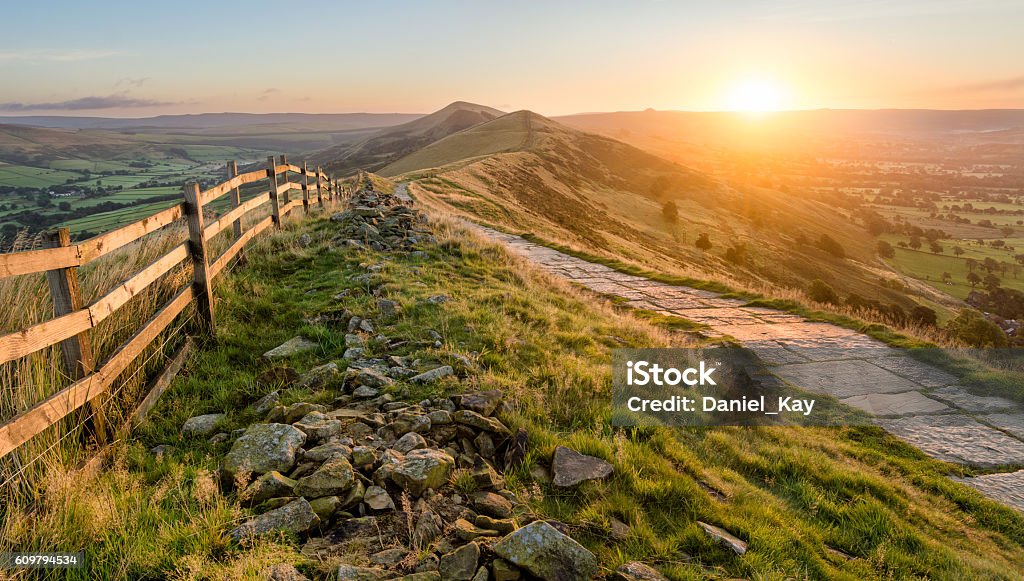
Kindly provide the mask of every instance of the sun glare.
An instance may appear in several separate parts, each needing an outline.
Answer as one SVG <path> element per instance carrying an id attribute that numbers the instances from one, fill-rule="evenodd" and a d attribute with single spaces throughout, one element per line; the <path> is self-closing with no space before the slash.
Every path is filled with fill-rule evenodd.
<path id="1" fill-rule="evenodd" d="M 734 85 L 727 97 L 726 105 L 729 110 L 750 113 L 759 113 L 776 111 L 782 108 L 785 95 L 781 87 L 775 82 L 769 79 L 758 78 L 744 80 Z"/>

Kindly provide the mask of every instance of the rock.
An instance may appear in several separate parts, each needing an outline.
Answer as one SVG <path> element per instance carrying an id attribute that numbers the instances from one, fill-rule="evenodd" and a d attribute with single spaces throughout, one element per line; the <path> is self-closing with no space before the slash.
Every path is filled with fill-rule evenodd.
<path id="1" fill-rule="evenodd" d="M 314 411 L 309 413 L 292 425 L 307 434 L 307 441 L 311 443 L 321 442 L 339 434 L 342 429 L 342 421 L 335 419 L 331 419 L 322 412 L 318 411 Z"/>
<path id="2" fill-rule="evenodd" d="M 357 398 L 364 399 L 373 398 L 380 394 L 380 390 L 376 388 L 364 385 L 360 385 L 353 392 L 353 396 Z"/>
<path id="3" fill-rule="evenodd" d="M 311 236 L 307 233 L 299 237 L 297 243 L 301 248 L 305 248 L 311 245 L 313 241 Z"/>
<path id="4" fill-rule="evenodd" d="M 300 534 L 319 524 L 319 519 L 305 499 L 300 498 L 282 507 L 265 513 L 228 532 L 228 536 L 237 541 L 250 537 L 259 536 L 276 531 L 285 531 Z"/>
<path id="5" fill-rule="evenodd" d="M 442 579 L 446 581 L 470 581 L 475 576 L 480 555 L 480 547 L 475 543 L 471 542 L 467 544 L 441 556 L 440 560 L 439 571 Z"/>
<path id="6" fill-rule="evenodd" d="M 320 345 L 301 336 L 296 336 L 275 348 L 264 353 L 263 357 L 270 360 L 284 358 L 315 349 Z"/>
<path id="7" fill-rule="evenodd" d="M 356 446 L 352 451 L 352 464 L 359 467 L 370 466 L 376 463 L 377 459 L 377 455 L 373 448 L 366 446 Z"/>
<path id="8" fill-rule="evenodd" d="M 379 299 L 377 302 L 377 309 L 381 316 L 385 318 L 389 318 L 397 316 L 401 309 L 401 307 L 399 303 L 395 301 L 386 299 Z"/>
<path id="9" fill-rule="evenodd" d="M 316 367 L 310 370 L 299 379 L 298 384 L 298 388 L 313 389 L 321 388 L 326 385 L 340 374 L 337 363 L 332 362 Z"/>
<path id="10" fill-rule="evenodd" d="M 353 485 L 346 496 L 341 501 L 340 509 L 349 509 L 357 505 L 362 502 L 366 491 L 366 488 L 361 479 L 357 478 L 353 483 Z"/>
<path id="11" fill-rule="evenodd" d="M 504 462 L 505 470 L 519 466 L 525 461 L 527 452 L 528 438 L 528 432 L 523 428 L 519 428 L 511 440 L 504 454 Z"/>
<path id="12" fill-rule="evenodd" d="M 512 532 L 517 528 L 515 522 L 511 519 L 499 519 L 490 517 L 486 515 L 478 515 L 474 522 L 475 526 L 487 530 L 494 530 L 504 535 Z"/>
<path id="13" fill-rule="evenodd" d="M 495 554 L 535 576 L 548 581 L 587 581 L 596 576 L 598 569 L 596 556 L 574 540 L 560 532 L 546 522 L 538 521 L 517 530 L 502 539 L 492 547 Z"/>
<path id="14" fill-rule="evenodd" d="M 441 366 L 419 374 L 409 378 L 409 382 L 421 384 L 433 382 L 448 376 L 454 375 L 454 369 L 450 366 Z"/>
<path id="15" fill-rule="evenodd" d="M 426 303 L 436 305 L 446 303 L 452 300 L 449 296 L 441 294 L 433 295 L 424 300 Z"/>
<path id="16" fill-rule="evenodd" d="M 391 424 L 391 428 L 393 429 L 396 436 L 400 436 L 410 432 L 419 433 L 425 433 L 429 431 L 431 427 L 431 423 L 428 416 L 414 413 L 401 413 Z"/>
<path id="17" fill-rule="evenodd" d="M 391 479 L 399 486 L 414 496 L 419 497 L 428 489 L 436 489 L 446 483 L 455 463 L 454 458 L 445 452 L 434 449 L 423 449 L 412 451 L 393 467 L 391 473 Z"/>
<path id="18" fill-rule="evenodd" d="M 299 379 L 299 374 L 294 369 L 283 366 L 275 366 L 261 374 L 256 380 L 256 385 L 262 387 L 272 387 L 278 389 L 285 389 L 290 387 L 296 383 Z"/>
<path id="19" fill-rule="evenodd" d="M 367 386 L 373 388 L 382 388 L 390 386 L 394 384 L 394 380 L 381 373 L 375 369 L 368 367 L 366 368 L 360 368 L 353 370 L 350 369 L 348 373 L 350 374 L 349 381 L 352 385 L 359 386 Z"/>
<path id="20" fill-rule="evenodd" d="M 488 581 L 490 577 L 489 572 L 486 566 L 481 565 L 472 579 L 472 581 Z"/>
<path id="21" fill-rule="evenodd" d="M 157 461 L 161 461 L 167 456 L 174 453 L 175 449 L 172 445 L 162 444 L 154 447 L 149 452 L 154 456 Z"/>
<path id="22" fill-rule="evenodd" d="M 283 416 L 283 423 L 293 424 L 303 418 L 308 414 L 312 412 L 324 412 L 327 410 L 324 406 L 307 402 L 299 402 L 285 408 Z"/>
<path id="23" fill-rule="evenodd" d="M 226 442 L 230 439 L 230 435 L 224 431 L 219 433 L 215 434 L 207 440 L 211 444 L 220 444 Z"/>
<path id="24" fill-rule="evenodd" d="M 667 577 L 648 565 L 635 561 L 624 564 L 617 568 L 612 578 L 614 581 L 669 581 Z"/>
<path id="25" fill-rule="evenodd" d="M 494 488 L 498 488 L 504 485 L 503 480 L 491 466 L 482 458 L 478 456 L 474 460 L 472 471 L 473 480 L 477 487 L 483 489 Z"/>
<path id="26" fill-rule="evenodd" d="M 470 410 L 485 416 L 491 416 L 497 408 L 502 399 L 503 395 L 500 390 L 490 390 L 486 391 L 468 393 L 462 395 L 459 403 L 459 408 Z"/>
<path id="27" fill-rule="evenodd" d="M 427 441 L 421 436 L 414 432 L 409 432 L 404 435 L 392 446 L 394 450 L 406 454 L 413 450 L 427 448 Z"/>
<path id="28" fill-rule="evenodd" d="M 421 513 L 412 535 L 413 547 L 416 549 L 421 550 L 429 546 L 436 539 L 442 535 L 444 524 L 439 516 L 430 511 L 426 511 Z"/>
<path id="29" fill-rule="evenodd" d="M 510 432 L 508 428 L 497 419 L 483 416 L 475 412 L 468 410 L 458 410 L 453 415 L 453 419 L 457 422 L 481 430 L 489 431 L 502 435 L 508 435 Z"/>
<path id="30" fill-rule="evenodd" d="M 338 442 L 327 442 L 306 451 L 302 457 L 303 461 L 321 463 L 334 458 L 347 458 L 352 452 L 348 447 Z"/>
<path id="31" fill-rule="evenodd" d="M 398 564 L 408 555 L 408 550 L 401 548 L 395 548 L 391 549 L 387 549 L 370 555 L 370 561 L 377 565 L 392 567 Z"/>
<path id="32" fill-rule="evenodd" d="M 613 539 L 620 542 L 625 540 L 631 535 L 631 527 L 616 518 L 612 517 L 610 520 L 611 535 Z"/>
<path id="33" fill-rule="evenodd" d="M 335 458 L 325 462 L 318 470 L 308 476 L 299 479 L 295 487 L 295 493 L 306 498 L 318 498 L 328 496 L 337 496 L 344 495 L 351 488 L 354 478 L 354 472 L 350 463 L 345 458 Z"/>
<path id="34" fill-rule="evenodd" d="M 344 359 L 351 360 L 355 360 L 361 358 L 365 352 L 365 349 L 360 347 L 353 347 L 345 350 L 342 356 Z"/>
<path id="35" fill-rule="evenodd" d="M 431 425 L 444 425 L 451 424 L 453 420 L 450 412 L 445 410 L 436 410 L 429 412 L 428 417 L 431 421 Z"/>
<path id="36" fill-rule="evenodd" d="M 511 563 L 501 558 L 496 558 L 492 563 L 492 573 L 495 581 L 518 581 L 521 577 L 521 573 L 520 569 Z"/>
<path id="37" fill-rule="evenodd" d="M 440 574 L 436 571 L 425 571 L 423 572 L 419 572 L 404 576 L 399 579 L 402 581 L 442 581 Z"/>
<path id="38" fill-rule="evenodd" d="M 474 440 L 474 445 L 481 456 L 489 459 L 494 457 L 495 451 L 495 445 L 493 439 L 485 432 L 481 432 Z"/>
<path id="39" fill-rule="evenodd" d="M 275 390 L 259 399 L 258 401 L 253 404 L 253 409 L 256 414 L 262 416 L 269 412 L 277 403 L 280 399 L 280 391 Z"/>
<path id="40" fill-rule="evenodd" d="M 540 484 L 547 484 L 551 483 L 551 476 L 548 469 L 540 465 L 532 465 L 529 471 L 534 481 Z"/>
<path id="41" fill-rule="evenodd" d="M 338 581 L 378 581 L 391 577 L 382 569 L 377 568 L 359 567 L 353 565 L 341 564 L 338 570 Z"/>
<path id="42" fill-rule="evenodd" d="M 377 511 L 389 511 L 395 509 L 394 501 L 384 488 L 377 486 L 371 486 L 366 489 L 363 500 L 370 509 Z"/>
<path id="43" fill-rule="evenodd" d="M 472 496 L 473 505 L 479 513 L 500 519 L 506 519 L 512 516 L 513 506 L 511 502 L 499 495 L 491 492 L 474 492 Z"/>
<path id="44" fill-rule="evenodd" d="M 309 581 L 307 577 L 301 574 L 293 565 L 286 563 L 279 563 L 263 571 L 262 576 L 265 581 Z"/>
<path id="45" fill-rule="evenodd" d="M 552 464 L 553 484 L 558 487 L 567 488 L 576 486 L 586 481 L 603 479 L 609 477 L 613 471 L 613 466 L 604 460 L 595 457 L 584 455 L 563 446 L 558 446 L 555 450 Z"/>
<path id="46" fill-rule="evenodd" d="M 223 468 L 229 476 L 233 477 L 243 471 L 259 475 L 270 471 L 289 472 L 295 464 L 297 452 L 306 440 L 306 434 L 291 425 L 271 423 L 272 424 L 255 424 L 249 427 L 242 436 L 237 439 L 223 461 Z"/>
<path id="47" fill-rule="evenodd" d="M 721 528 L 697 520 L 697 524 L 710 536 L 715 540 L 733 551 L 738 555 L 743 555 L 747 550 L 747 544 L 743 541 Z"/>
<path id="48" fill-rule="evenodd" d="M 286 497 L 294 496 L 294 489 L 296 482 L 277 471 L 271 471 L 259 477 L 250 487 L 248 487 L 241 496 L 241 500 L 250 506 L 254 506 L 273 498 Z"/>
<path id="49" fill-rule="evenodd" d="M 222 413 L 215 413 L 196 416 L 190 418 L 184 422 L 181 432 L 184 437 L 197 437 L 208 436 L 214 433 L 218 424 L 225 419 L 226 415 Z"/>
<path id="50" fill-rule="evenodd" d="M 322 522 L 328 522 L 330 518 L 338 509 L 341 505 L 342 501 L 338 496 L 328 496 L 315 499 L 309 501 L 311 507 L 314 512 Z"/>
<path id="51" fill-rule="evenodd" d="M 502 535 L 499 531 L 492 529 L 485 529 L 477 526 L 464 519 L 460 518 L 455 521 L 454 525 L 456 537 L 464 541 L 473 541 L 482 537 L 496 537 Z"/>

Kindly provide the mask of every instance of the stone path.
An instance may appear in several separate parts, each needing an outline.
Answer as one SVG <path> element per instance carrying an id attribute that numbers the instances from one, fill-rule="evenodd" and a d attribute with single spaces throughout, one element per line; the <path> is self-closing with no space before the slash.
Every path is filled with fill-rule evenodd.
<path id="1" fill-rule="evenodd" d="M 1016 403 L 997 397 L 977 397 L 958 384 L 958 378 L 921 362 L 866 335 L 830 324 L 809 321 L 799 316 L 770 309 L 746 307 L 743 301 L 721 297 L 713 292 L 666 284 L 619 272 L 528 241 L 520 237 L 482 228 L 486 235 L 505 243 L 514 251 L 552 273 L 596 292 L 625 298 L 628 306 L 680 317 L 706 325 L 715 333 L 731 336 L 759 354 L 775 374 L 803 390 L 831 395 L 847 404 L 874 415 L 880 426 L 935 458 L 985 469 L 1024 464 L 1024 411 Z M 1024 511 L 1024 471 L 994 474 L 961 480 L 993 498 Z"/>

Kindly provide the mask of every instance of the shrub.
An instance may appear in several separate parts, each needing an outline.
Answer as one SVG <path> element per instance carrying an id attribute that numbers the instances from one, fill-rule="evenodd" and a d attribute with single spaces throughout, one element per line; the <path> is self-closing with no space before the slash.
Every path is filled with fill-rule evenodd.
<path id="1" fill-rule="evenodd" d="M 878 254 L 884 258 L 893 258 L 895 255 L 895 251 L 891 244 L 883 240 L 879 240 L 877 244 L 877 250 Z"/>
<path id="2" fill-rule="evenodd" d="M 971 309 L 963 309 L 959 315 L 948 323 L 946 329 L 951 336 L 973 347 L 1007 347 L 1008 339 L 1005 333 L 994 323 L 983 317 L 978 311 Z"/>
<path id="3" fill-rule="evenodd" d="M 916 323 L 934 327 L 937 323 L 937 314 L 933 309 L 923 306 L 918 305 L 913 308 L 910 313 L 910 319 Z"/>
<path id="4" fill-rule="evenodd" d="M 815 279 L 811 284 L 807 293 L 811 299 L 817 302 L 831 304 L 839 304 L 839 297 L 835 290 L 830 285 L 819 279 Z"/>
<path id="5" fill-rule="evenodd" d="M 818 248 L 837 258 L 845 258 L 845 250 L 837 241 L 827 234 L 822 234 L 817 243 Z"/>
<path id="6" fill-rule="evenodd" d="M 695 242 L 695 246 L 701 250 L 706 251 L 712 248 L 712 243 L 706 233 L 701 233 L 698 237 Z"/>

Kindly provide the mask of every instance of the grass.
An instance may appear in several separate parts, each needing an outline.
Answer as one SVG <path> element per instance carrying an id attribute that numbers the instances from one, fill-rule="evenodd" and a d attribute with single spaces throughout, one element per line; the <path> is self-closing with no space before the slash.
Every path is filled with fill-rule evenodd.
<path id="1" fill-rule="evenodd" d="M 446 223 L 438 224 L 439 243 L 425 259 L 328 249 L 334 227 L 327 220 L 312 220 L 269 238 L 247 251 L 248 266 L 227 276 L 218 288 L 218 340 L 198 352 L 139 431 L 109 447 L 105 468 L 79 471 L 53 466 L 33 502 L 8 506 L 1 537 L 10 549 L 85 549 L 90 570 L 70 573 L 69 578 L 252 578 L 267 565 L 288 560 L 310 575 L 327 577 L 337 563 L 304 558 L 294 537 L 269 538 L 249 550 L 230 545 L 222 534 L 248 513 L 215 486 L 213 474 L 228 445 L 179 439 L 181 422 L 198 413 L 226 411 L 228 430 L 258 420 L 247 405 L 272 388 L 255 383 L 266 367 L 259 354 L 298 333 L 318 340 L 321 349 L 288 362 L 300 371 L 341 356 L 344 331 L 303 322 L 310 315 L 344 308 L 373 317 L 376 298 L 349 279 L 370 264 L 387 263 L 379 275 L 380 294 L 403 303 L 402 316 L 380 328 L 387 336 L 418 342 L 434 329 L 444 337 L 441 349 L 407 346 L 403 355 L 445 363 L 456 353 L 470 357 L 481 370 L 469 379 L 422 388 L 396 386 L 411 399 L 485 386 L 505 390 L 514 406 L 504 421 L 530 432 L 530 463 L 546 463 L 556 445 L 567 445 L 614 463 L 613 478 L 563 492 L 532 480 L 526 467 L 506 476 L 534 512 L 566 522 L 580 541 L 596 552 L 605 572 L 632 558 L 656 565 L 674 580 L 714 577 L 868 579 L 882 578 L 1011 579 L 1024 575 L 1024 517 L 947 478 L 966 469 L 940 463 L 874 428 L 809 428 L 617 429 L 610 427 L 610 348 L 623 346 L 654 347 L 680 338 L 540 272 L 504 250 Z M 722 526 L 749 543 L 750 551 L 742 558 L 713 543 L 698 529 L 697 520 Z M 318 392 L 286 391 L 284 402 L 333 400 L 337 385 Z M 632 532 L 622 543 L 611 540 L 611 518 L 628 523 Z M 167 442 L 177 447 L 166 462 L 157 462 L 146 450 Z M 433 306 L 420 300 L 442 292 L 453 301 Z M 346 287 L 353 296 L 340 305 L 330 297 Z M 311 247 L 301 248 L 295 241 L 306 232 L 314 238 Z M 383 353 L 371 342 L 371 356 Z"/>

